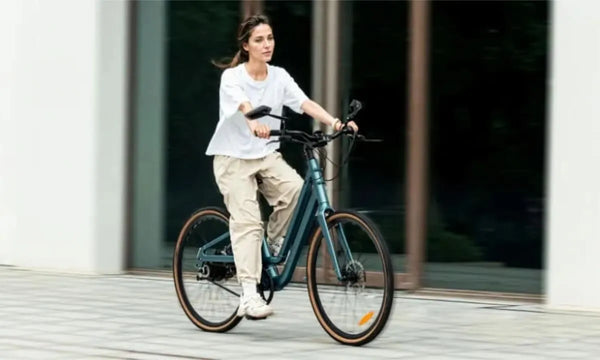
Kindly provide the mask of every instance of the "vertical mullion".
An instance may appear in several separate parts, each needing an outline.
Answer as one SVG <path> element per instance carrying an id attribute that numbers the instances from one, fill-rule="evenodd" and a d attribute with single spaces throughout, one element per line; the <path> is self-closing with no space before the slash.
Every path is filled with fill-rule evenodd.
<path id="1" fill-rule="evenodd" d="M 415 289 L 421 287 L 422 280 L 426 232 L 426 208 L 428 187 L 427 182 L 427 161 L 428 116 L 427 112 L 428 70 L 428 40 L 429 2 L 425 0 L 411 0 L 410 5 L 410 39 L 409 68 L 408 115 L 409 119 L 407 133 L 408 156 L 407 167 L 408 184 L 407 189 L 407 207 L 406 230 L 408 263 L 407 268 L 411 282 L 411 288 Z"/>
<path id="2" fill-rule="evenodd" d="M 251 15 L 260 14 L 263 12 L 264 7 L 263 0 L 242 0 L 240 6 L 241 4 L 241 15 L 242 19 L 244 19 Z"/>

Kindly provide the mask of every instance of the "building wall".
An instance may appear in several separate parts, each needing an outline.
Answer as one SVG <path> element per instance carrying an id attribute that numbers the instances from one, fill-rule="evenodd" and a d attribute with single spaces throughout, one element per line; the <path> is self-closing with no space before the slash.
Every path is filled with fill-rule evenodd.
<path id="1" fill-rule="evenodd" d="M 124 224 L 125 146 L 126 23 L 127 3 L 92 1 L 29 1 L 9 0 L 0 3 L 1 42 L 3 49 L 0 65 L 2 76 L 0 95 L 1 113 L 0 126 L 0 263 L 33 268 L 97 272 L 115 272 L 123 270 Z"/>
<path id="2" fill-rule="evenodd" d="M 546 227 L 547 254 L 546 291 L 548 305 L 552 307 L 600 309 L 600 283 L 598 279 L 600 250 L 600 114 L 598 102 L 600 89 L 600 1 L 574 1 L 554 1 L 552 12 L 552 43 L 550 91 L 549 161 L 547 194 L 549 214 Z"/>
<path id="3" fill-rule="evenodd" d="M 16 129 L 16 123 L 10 121 L 12 110 L 13 85 L 14 81 L 13 70 L 15 61 L 16 31 L 19 15 L 19 7 L 17 1 L 0 2 L 0 48 L 3 54 L 0 58 L 0 264 L 8 264 L 12 256 L 12 245 L 16 230 L 16 193 L 10 190 L 15 177 L 8 178 L 8 174 L 15 171 L 16 163 L 13 159 L 15 155 L 16 145 L 14 137 Z"/>

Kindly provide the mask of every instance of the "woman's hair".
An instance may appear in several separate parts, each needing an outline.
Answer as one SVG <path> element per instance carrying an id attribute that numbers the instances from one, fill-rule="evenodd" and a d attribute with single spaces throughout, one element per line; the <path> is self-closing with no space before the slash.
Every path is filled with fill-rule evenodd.
<path id="1" fill-rule="evenodd" d="M 252 15 L 247 18 L 239 25 L 237 38 L 238 46 L 238 50 L 232 59 L 221 62 L 211 61 L 214 65 L 222 69 L 232 68 L 243 62 L 247 62 L 249 58 L 248 53 L 243 47 L 243 44 L 248 42 L 252 31 L 256 27 L 261 24 L 265 24 L 270 25 L 270 22 L 267 16 L 263 15 Z"/>

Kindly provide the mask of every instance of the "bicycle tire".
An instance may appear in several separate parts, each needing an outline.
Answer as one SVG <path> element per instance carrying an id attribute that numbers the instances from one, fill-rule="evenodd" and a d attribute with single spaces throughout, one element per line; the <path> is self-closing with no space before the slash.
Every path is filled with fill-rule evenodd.
<path id="1" fill-rule="evenodd" d="M 339 281 L 332 271 L 324 267 L 327 263 L 322 261 L 330 254 L 321 250 L 322 237 L 322 231 L 320 227 L 315 230 L 311 240 L 307 258 L 307 272 L 308 292 L 311 305 L 319 323 L 331 337 L 342 344 L 358 346 L 366 344 L 376 338 L 386 325 L 392 309 L 394 286 L 394 275 L 388 249 L 377 227 L 366 216 L 350 211 L 341 211 L 333 214 L 327 218 L 328 227 L 333 237 L 338 236 L 334 232 L 344 233 L 351 249 L 356 241 L 365 242 L 364 238 L 369 238 L 376 253 L 363 254 L 367 260 L 378 258 L 381 262 L 381 269 L 373 270 L 365 269 L 360 259 L 356 260 L 352 257 L 345 255 L 343 249 L 336 250 L 336 257 L 341 269 L 349 269 L 345 273 L 346 280 Z M 324 298 L 329 297 L 357 295 L 359 299 L 366 298 L 375 304 L 365 308 L 374 309 L 367 312 L 361 317 L 362 311 L 358 310 L 358 316 L 350 315 L 355 323 L 348 322 L 348 327 L 360 329 L 352 332 L 342 328 L 330 313 L 334 307 L 342 307 L 333 301 L 328 310 L 323 302 Z M 381 287 L 370 287 L 367 290 L 366 281 L 367 276 L 379 279 Z M 383 292 L 379 300 L 372 300 L 366 296 L 375 297 L 369 292 L 379 292 L 381 288 Z M 332 231 L 338 224 L 344 231 L 336 230 Z M 329 280 L 324 279 L 317 276 L 330 276 Z M 349 224 L 356 226 L 360 230 L 354 230 Z M 352 252 L 354 256 L 362 254 Z M 382 303 L 377 306 L 378 301 Z M 366 324 L 364 329 L 360 328 Z"/>

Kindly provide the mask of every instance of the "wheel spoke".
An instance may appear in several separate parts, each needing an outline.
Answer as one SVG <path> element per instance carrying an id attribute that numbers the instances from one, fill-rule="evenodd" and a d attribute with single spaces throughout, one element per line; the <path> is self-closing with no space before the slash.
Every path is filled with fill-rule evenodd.
<path id="1" fill-rule="evenodd" d="M 240 294 L 227 288 L 220 284 L 212 280 L 207 280 L 210 282 L 224 290 L 236 296 L 236 297 L 240 297 Z"/>

